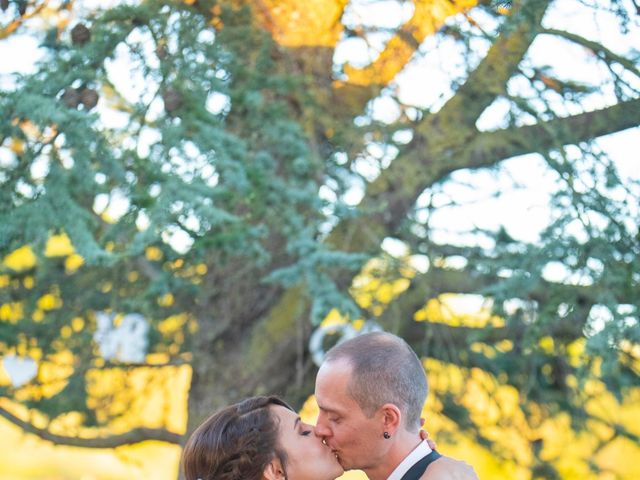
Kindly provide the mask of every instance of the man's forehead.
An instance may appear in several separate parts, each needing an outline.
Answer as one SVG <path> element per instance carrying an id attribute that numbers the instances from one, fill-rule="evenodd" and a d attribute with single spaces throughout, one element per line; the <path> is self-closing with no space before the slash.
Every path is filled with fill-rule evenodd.
<path id="1" fill-rule="evenodd" d="M 336 394 L 346 393 L 351 376 L 348 367 L 343 367 L 339 365 L 329 365 L 325 364 L 318 370 L 315 388 L 316 394 L 321 393 L 326 396 L 333 396 Z"/>
<path id="2" fill-rule="evenodd" d="M 318 376 L 330 377 L 335 380 L 337 376 L 346 379 L 350 377 L 353 367 L 351 362 L 346 359 L 340 358 L 334 360 L 326 361 L 321 365 L 318 372 Z"/>
<path id="3" fill-rule="evenodd" d="M 353 407 L 354 401 L 348 393 L 348 387 L 351 371 L 351 366 L 345 362 L 339 361 L 326 363 L 321 366 L 318 373 L 315 392 L 318 405 L 322 411 L 329 412 L 341 413 Z"/>

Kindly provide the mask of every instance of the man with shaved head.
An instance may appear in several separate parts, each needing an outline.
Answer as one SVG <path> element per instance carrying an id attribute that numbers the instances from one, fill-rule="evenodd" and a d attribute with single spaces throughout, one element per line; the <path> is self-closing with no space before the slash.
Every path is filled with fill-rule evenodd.
<path id="1" fill-rule="evenodd" d="M 373 332 L 358 336 L 337 345 L 328 352 L 319 370 L 316 380 L 315 395 L 320 410 L 315 431 L 333 451 L 345 470 L 360 469 L 372 480 L 478 480 L 474 470 L 467 464 L 441 455 L 420 438 L 420 419 L 428 388 L 423 366 L 416 354 L 402 338 L 384 332 Z"/>

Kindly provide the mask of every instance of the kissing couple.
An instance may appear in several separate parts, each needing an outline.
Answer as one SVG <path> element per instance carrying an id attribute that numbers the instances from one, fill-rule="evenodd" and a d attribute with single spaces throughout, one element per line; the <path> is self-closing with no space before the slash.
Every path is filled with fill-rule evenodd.
<path id="1" fill-rule="evenodd" d="M 193 433 L 186 444 L 182 456 L 182 466 L 186 480 L 335 480 L 346 470 L 360 469 L 372 480 L 478 480 L 474 470 L 468 464 L 442 455 L 432 448 L 421 431 L 421 414 L 427 395 L 427 381 L 422 363 L 406 342 L 397 336 L 383 332 L 373 332 L 361 335 L 339 344 L 328 351 L 316 377 L 315 392 L 319 413 L 315 427 L 302 422 L 298 415 L 287 403 L 275 396 L 252 397 L 218 411 L 202 423 Z"/>

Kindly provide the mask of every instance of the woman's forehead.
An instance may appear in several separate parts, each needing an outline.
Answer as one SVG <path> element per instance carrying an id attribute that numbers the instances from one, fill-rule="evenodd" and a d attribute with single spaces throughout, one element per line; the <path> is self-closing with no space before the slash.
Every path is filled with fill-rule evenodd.
<path id="1" fill-rule="evenodd" d="M 273 405 L 270 407 L 280 421 L 283 426 L 287 424 L 293 425 L 298 417 L 297 413 L 285 407 L 278 405 Z"/>

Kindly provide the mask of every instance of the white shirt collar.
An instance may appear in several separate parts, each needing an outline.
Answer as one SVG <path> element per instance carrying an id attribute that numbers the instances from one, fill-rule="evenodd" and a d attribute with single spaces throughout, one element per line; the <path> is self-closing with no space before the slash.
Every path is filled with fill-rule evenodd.
<path id="1" fill-rule="evenodd" d="M 393 471 L 387 480 L 401 480 L 408 470 L 420 460 L 432 452 L 426 441 L 422 441 Z"/>

